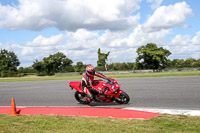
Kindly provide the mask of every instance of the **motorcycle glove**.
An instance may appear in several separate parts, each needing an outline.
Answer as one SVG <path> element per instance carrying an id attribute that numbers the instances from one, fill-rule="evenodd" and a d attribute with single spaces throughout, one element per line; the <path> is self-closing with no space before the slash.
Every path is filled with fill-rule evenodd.
<path id="1" fill-rule="evenodd" d="M 102 95 L 104 94 L 104 91 L 99 91 L 99 94 Z"/>

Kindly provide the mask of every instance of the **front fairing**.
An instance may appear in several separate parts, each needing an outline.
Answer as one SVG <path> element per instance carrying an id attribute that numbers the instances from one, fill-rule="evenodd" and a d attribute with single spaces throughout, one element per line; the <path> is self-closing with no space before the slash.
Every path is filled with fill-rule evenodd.
<path id="1" fill-rule="evenodd" d="M 104 89 L 106 90 L 104 94 L 109 95 L 115 95 L 120 91 L 120 87 L 118 83 L 115 79 L 108 78 L 106 79 L 99 79 L 94 81 L 93 84 L 94 88 L 100 91 L 103 91 Z"/>

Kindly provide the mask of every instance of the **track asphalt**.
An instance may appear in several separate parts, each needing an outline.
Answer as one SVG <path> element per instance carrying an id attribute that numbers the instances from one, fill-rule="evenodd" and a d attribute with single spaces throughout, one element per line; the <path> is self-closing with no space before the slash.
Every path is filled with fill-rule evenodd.
<path id="1" fill-rule="evenodd" d="M 155 113 L 144 111 L 132 110 L 120 108 L 104 108 L 86 107 L 19 107 L 15 110 L 20 114 L 18 115 L 41 115 L 39 114 L 48 115 L 56 115 L 75 116 L 80 116 L 97 117 L 116 118 L 127 118 L 132 119 L 130 118 L 141 119 L 149 119 L 153 117 L 156 117 L 160 115 L 159 113 Z M 0 114 L 10 114 L 10 107 L 0 107 Z"/>
<path id="2" fill-rule="evenodd" d="M 89 106 L 98 107 L 103 106 L 117 108 L 133 107 L 142 108 L 180 109 L 189 110 L 200 110 L 200 75 L 195 77 L 170 77 L 148 78 L 132 78 L 116 79 L 120 84 L 122 89 L 129 95 L 130 99 L 129 104 L 125 104 L 121 105 L 117 104 L 92 104 Z M 69 86 L 70 80 L 55 80 L 51 81 L 37 81 L 15 82 L 0 82 L 0 106 L 10 106 L 11 98 L 15 98 L 18 106 L 35 106 L 50 107 L 54 106 L 67 107 L 87 107 L 90 105 L 84 105 L 78 104 L 74 97 L 75 90 L 71 90 Z"/>
<path id="3" fill-rule="evenodd" d="M 0 82 L 0 113 L 7 108 L 7 115 L 10 112 L 8 108 L 10 105 L 10 101 L 13 96 L 16 100 L 17 104 L 17 109 L 22 111 L 20 113 L 22 116 L 31 106 L 38 107 L 38 108 L 32 108 L 33 112 L 37 112 L 39 114 L 43 114 L 39 111 L 42 111 L 46 108 L 42 108 L 38 111 L 39 107 L 50 107 L 49 108 L 57 106 L 61 107 L 65 107 L 64 113 L 70 107 L 76 107 L 78 113 L 80 109 L 91 109 L 88 111 L 89 113 L 94 106 L 94 109 L 99 110 L 97 107 L 101 109 L 106 108 L 106 112 L 108 111 L 107 108 L 110 108 L 109 113 L 114 112 L 119 109 L 126 112 L 132 112 L 132 115 L 141 111 L 144 111 L 143 114 L 150 112 L 159 113 L 166 113 L 170 112 L 174 113 L 190 115 L 196 115 L 200 116 L 200 88 L 199 90 L 200 82 L 200 76 L 196 76 L 192 77 L 171 77 L 149 78 L 138 78 L 116 79 L 120 83 L 122 89 L 129 94 L 130 98 L 130 103 L 125 105 L 113 104 L 91 104 L 88 108 L 88 105 L 82 105 L 78 104 L 74 97 L 74 90 L 71 90 L 69 86 L 68 87 L 69 80 L 47 81 L 38 81 L 16 82 Z M 105 111 L 101 110 L 97 114 L 92 116 L 98 116 L 98 114 Z M 107 116 L 116 117 L 109 114 Z M 71 112 L 75 113 L 75 109 Z M 119 113 L 124 114 L 123 111 Z M 56 110 L 59 112 L 60 109 Z M 53 113 L 49 111 L 52 115 Z M 85 116 L 84 114 L 81 115 Z"/>

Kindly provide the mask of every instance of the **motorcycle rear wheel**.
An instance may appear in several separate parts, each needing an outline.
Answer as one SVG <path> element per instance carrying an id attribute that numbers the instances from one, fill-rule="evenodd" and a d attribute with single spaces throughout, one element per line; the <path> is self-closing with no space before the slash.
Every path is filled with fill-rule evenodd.
<path id="1" fill-rule="evenodd" d="M 76 91 L 74 95 L 76 100 L 80 103 L 83 104 L 89 104 L 91 102 L 87 101 L 86 96 L 85 94 L 78 91 Z"/>
<path id="2" fill-rule="evenodd" d="M 115 99 L 116 102 L 120 104 L 128 104 L 128 103 L 130 100 L 130 98 L 126 92 L 121 92 L 123 93 L 119 94 L 119 98 Z"/>

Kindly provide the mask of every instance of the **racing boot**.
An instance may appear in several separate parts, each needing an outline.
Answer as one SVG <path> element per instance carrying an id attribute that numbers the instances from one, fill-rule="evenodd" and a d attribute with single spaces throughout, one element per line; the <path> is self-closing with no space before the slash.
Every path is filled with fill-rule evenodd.
<path id="1" fill-rule="evenodd" d="M 86 95 L 86 100 L 90 103 L 92 100 L 92 96 L 88 89 L 85 87 L 82 89 Z"/>
<path id="2" fill-rule="evenodd" d="M 93 96 L 89 91 L 87 95 L 86 93 L 86 99 L 88 102 L 92 102 L 93 98 Z"/>

